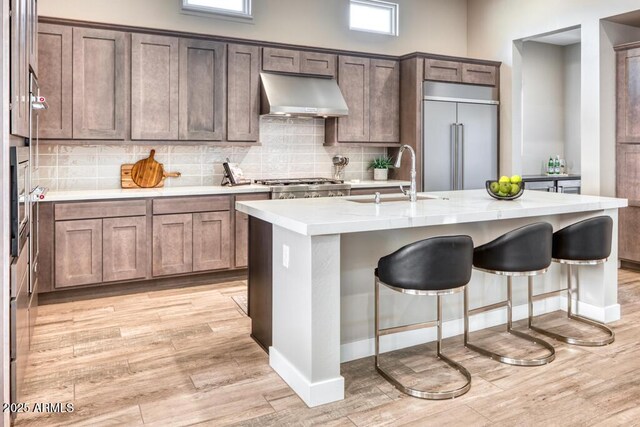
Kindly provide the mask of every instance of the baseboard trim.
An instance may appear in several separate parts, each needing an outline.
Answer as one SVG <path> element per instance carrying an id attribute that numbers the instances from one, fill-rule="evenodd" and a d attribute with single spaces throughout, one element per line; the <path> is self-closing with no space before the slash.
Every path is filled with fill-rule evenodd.
<path id="1" fill-rule="evenodd" d="M 436 337 L 436 328 L 431 328 L 404 332 L 382 337 L 380 342 L 381 352 L 387 352 L 435 341 Z M 583 316 L 601 322 L 609 323 L 620 319 L 620 304 L 603 307 L 599 307 L 582 302 L 574 302 L 578 308 L 578 313 Z M 347 362 L 374 355 L 375 342 L 374 338 L 367 339 L 341 344 L 341 363 Z M 471 316 L 469 325 L 471 332 L 491 327 L 506 324 L 506 308 L 504 308 Z M 566 297 L 557 296 L 534 302 L 534 313 L 538 315 L 560 310 L 566 311 L 567 301 Z M 464 319 L 460 318 L 443 322 L 443 338 L 458 336 L 464 333 Z M 528 315 L 527 303 L 513 307 L 513 320 L 519 320 L 526 319 Z"/>
<path id="2" fill-rule="evenodd" d="M 278 374 L 302 399 L 309 407 L 313 407 L 344 399 L 344 379 L 342 376 L 318 382 L 312 383 L 285 358 L 274 346 L 269 348 L 269 359 L 270 365 Z"/>

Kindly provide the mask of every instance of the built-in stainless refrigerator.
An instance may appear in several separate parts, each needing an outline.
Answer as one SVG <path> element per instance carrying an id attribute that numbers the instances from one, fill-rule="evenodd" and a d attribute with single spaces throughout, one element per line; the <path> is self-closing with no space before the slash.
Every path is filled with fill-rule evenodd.
<path id="1" fill-rule="evenodd" d="M 435 82 L 424 82 L 423 118 L 423 191 L 435 191 L 481 189 L 485 187 L 485 181 L 498 178 L 498 102 L 496 88 L 488 87 Z"/>

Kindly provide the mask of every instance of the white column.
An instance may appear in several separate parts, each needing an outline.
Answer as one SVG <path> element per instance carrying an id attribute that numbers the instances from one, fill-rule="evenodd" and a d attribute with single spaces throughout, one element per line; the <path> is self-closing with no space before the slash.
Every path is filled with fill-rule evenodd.
<path id="1" fill-rule="evenodd" d="M 273 342 L 270 348 L 270 365 L 304 401 L 310 407 L 344 399 L 344 379 L 340 374 L 340 235 L 316 236 L 305 236 L 274 226 L 273 233 Z"/>

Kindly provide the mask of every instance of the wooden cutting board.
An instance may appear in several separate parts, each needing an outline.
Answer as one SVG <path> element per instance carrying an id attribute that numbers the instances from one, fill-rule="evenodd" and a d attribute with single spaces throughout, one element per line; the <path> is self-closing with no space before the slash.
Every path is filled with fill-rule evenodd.
<path id="1" fill-rule="evenodd" d="M 122 164 L 121 167 L 121 188 L 143 188 L 138 185 L 133 181 L 132 176 L 132 171 L 135 164 Z M 164 187 L 164 182 L 167 177 L 178 177 L 182 175 L 178 172 L 172 173 L 164 173 L 159 183 L 154 187 L 144 187 L 147 188 L 160 188 Z"/>
<path id="2" fill-rule="evenodd" d="M 155 154 L 155 150 L 152 149 L 148 158 L 140 160 L 133 165 L 127 164 L 122 165 L 121 170 L 121 184 L 122 188 L 154 188 L 163 187 L 165 178 L 170 177 L 178 177 L 182 174 L 178 172 L 172 173 L 166 173 L 162 164 L 158 162 L 154 159 Z"/>

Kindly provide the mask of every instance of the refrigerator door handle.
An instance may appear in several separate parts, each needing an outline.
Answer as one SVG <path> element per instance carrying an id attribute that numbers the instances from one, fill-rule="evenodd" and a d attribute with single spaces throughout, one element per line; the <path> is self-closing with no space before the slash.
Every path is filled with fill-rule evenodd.
<path id="1" fill-rule="evenodd" d="M 457 147 L 458 131 L 457 124 L 453 123 L 451 126 L 450 144 L 451 148 L 451 170 L 450 174 L 451 180 L 451 189 L 456 191 L 457 187 Z"/>
<path id="2" fill-rule="evenodd" d="M 464 190 L 464 165 L 465 161 L 464 156 L 464 149 L 465 139 L 464 135 L 465 131 L 464 125 L 465 124 L 461 123 L 457 125 L 459 126 L 458 135 L 458 139 L 460 144 L 459 151 L 459 172 L 460 176 L 459 185 L 459 190 Z"/>

